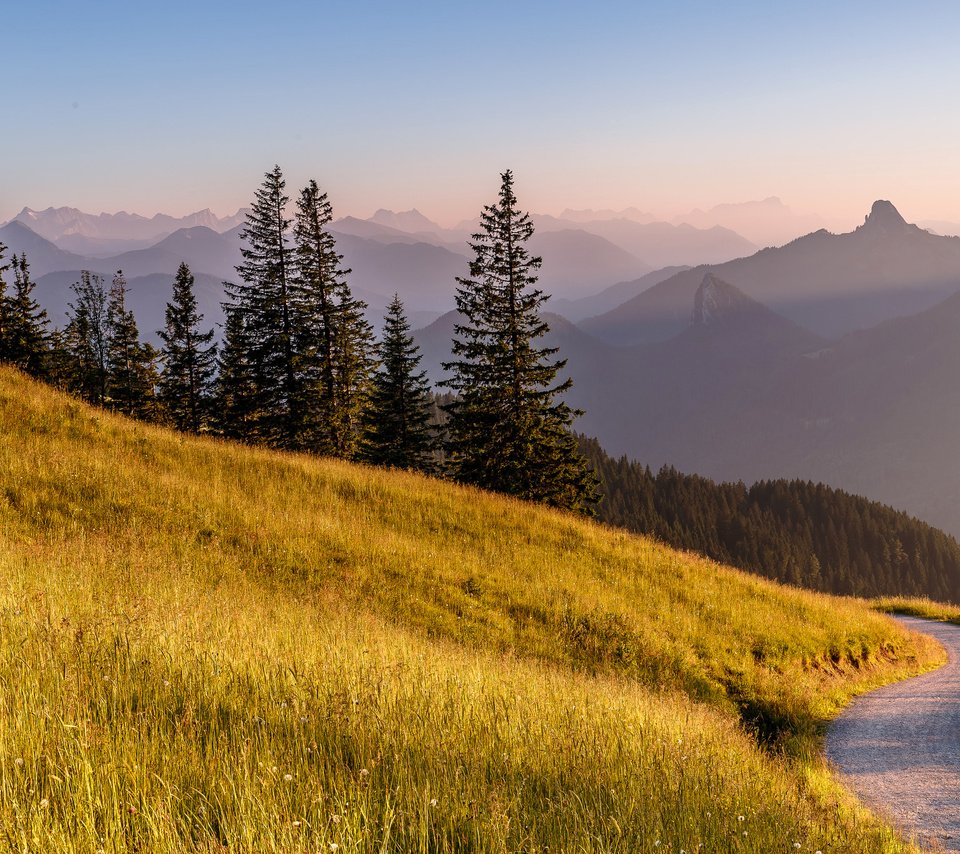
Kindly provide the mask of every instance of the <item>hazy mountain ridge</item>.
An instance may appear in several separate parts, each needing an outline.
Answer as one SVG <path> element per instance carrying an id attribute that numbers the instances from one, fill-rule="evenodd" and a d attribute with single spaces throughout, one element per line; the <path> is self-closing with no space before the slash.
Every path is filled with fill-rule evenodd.
<path id="1" fill-rule="evenodd" d="M 203 226 L 217 232 L 224 232 L 243 222 L 247 211 L 243 208 L 232 215 L 220 218 L 208 208 L 182 217 L 175 217 L 160 213 L 148 218 L 138 214 L 126 212 L 91 214 L 70 207 L 48 208 L 39 212 L 25 207 L 11 221 L 21 221 L 36 233 L 63 248 L 85 254 L 89 254 L 147 247 L 180 229 Z"/>
<path id="2" fill-rule="evenodd" d="M 868 328 L 889 319 L 925 310 L 960 288 L 960 238 L 937 236 L 905 222 L 890 202 L 877 201 L 862 226 L 852 232 L 836 235 L 820 229 L 782 247 L 763 249 L 751 256 L 681 272 L 612 310 L 583 322 L 583 328 L 607 340 L 625 344 L 668 339 L 682 330 L 687 323 L 690 302 L 705 273 L 712 272 L 797 323 L 825 337 L 836 337 L 857 329 Z"/>
<path id="3" fill-rule="evenodd" d="M 753 481 L 783 477 L 816 480 L 896 506 L 952 533 L 960 533 L 960 462 L 953 450 L 960 427 L 960 393 L 955 380 L 960 370 L 960 293 L 917 315 L 893 319 L 866 331 L 851 333 L 834 342 L 826 342 L 765 308 L 740 301 L 723 302 L 724 309 L 738 307 L 737 321 L 693 323 L 667 342 L 622 348 L 603 376 L 570 361 L 575 384 L 569 399 L 576 405 L 589 398 L 592 404 L 578 429 L 595 434 L 612 454 L 624 453 L 656 468 L 666 463 L 716 479 Z M 588 387 L 582 398 L 577 387 Z"/>
<path id="4" fill-rule="evenodd" d="M 591 295 L 574 299 L 553 298 L 549 304 L 552 310 L 572 321 L 577 322 L 610 310 L 676 274 L 691 268 L 683 266 L 672 266 L 653 271 L 635 279 L 620 282 Z"/>
<path id="5" fill-rule="evenodd" d="M 785 205 L 780 198 L 773 196 L 762 200 L 739 203 L 722 203 L 707 210 L 695 209 L 672 220 L 675 225 L 686 224 L 703 229 L 721 226 L 736 232 L 761 247 L 780 246 L 803 235 L 823 228 L 825 224 L 823 218 L 815 214 L 798 214 Z"/>

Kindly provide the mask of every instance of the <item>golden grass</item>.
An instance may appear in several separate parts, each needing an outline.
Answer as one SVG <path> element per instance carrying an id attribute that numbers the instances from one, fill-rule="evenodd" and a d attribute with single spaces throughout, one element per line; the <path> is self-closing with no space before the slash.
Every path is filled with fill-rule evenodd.
<path id="1" fill-rule="evenodd" d="M 931 600 L 926 598 L 888 597 L 871 600 L 872 607 L 879 612 L 891 614 L 900 614 L 945 622 L 960 623 L 960 607 Z"/>
<path id="2" fill-rule="evenodd" d="M 853 693 L 939 662 L 940 651 L 859 602 L 794 591 L 571 516 L 416 476 L 193 439 L 97 412 L 9 371 L 0 371 L 0 838 L 10 851 L 689 851 L 903 851 L 892 833 L 837 796 L 814 752 L 818 730 Z"/>

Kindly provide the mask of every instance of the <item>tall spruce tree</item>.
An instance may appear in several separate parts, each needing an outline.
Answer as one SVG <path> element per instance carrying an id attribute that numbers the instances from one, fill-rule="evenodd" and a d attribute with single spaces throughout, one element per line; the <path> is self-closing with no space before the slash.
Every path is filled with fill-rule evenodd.
<path id="1" fill-rule="evenodd" d="M 102 405 L 107 397 L 107 350 L 109 338 L 107 323 L 107 293 L 101 276 L 82 270 L 80 280 L 72 285 L 75 300 L 68 304 L 68 322 L 63 335 L 63 343 L 66 355 L 66 376 L 62 378 L 67 388 L 91 403 Z"/>
<path id="2" fill-rule="evenodd" d="M 181 263 L 174 281 L 172 299 L 166 306 L 165 327 L 158 333 L 164 344 L 160 354 L 163 369 L 159 384 L 159 397 L 166 413 L 178 429 L 196 433 L 207 427 L 210 417 L 211 392 L 216 365 L 216 347 L 213 328 L 204 331 L 199 327 L 204 317 L 198 310 L 194 290 L 195 279 L 186 263 Z"/>
<path id="3" fill-rule="evenodd" d="M 335 373 L 338 327 L 337 315 L 342 294 L 347 288 L 345 277 L 350 271 L 341 267 L 342 257 L 336 250 L 335 239 L 327 228 L 333 217 L 332 206 L 326 193 L 321 193 L 315 181 L 311 180 L 298 199 L 294 230 L 296 252 L 295 301 L 300 319 L 297 330 L 298 348 L 302 354 L 304 431 L 307 444 L 310 449 L 325 455 L 337 454 L 337 378 Z"/>
<path id="4" fill-rule="evenodd" d="M 432 400 L 425 372 L 417 370 L 422 357 L 410 331 L 410 327 L 400 297 L 395 294 L 385 318 L 383 335 L 379 348 L 379 368 L 373 378 L 370 407 L 368 411 L 365 456 L 373 464 L 431 472 L 434 468 L 432 431 L 430 425 Z"/>
<path id="5" fill-rule="evenodd" d="M 223 345 L 220 349 L 217 376 L 214 387 L 216 406 L 216 424 L 220 433 L 228 438 L 256 442 L 258 434 L 257 425 L 259 398 L 257 383 L 257 370 L 250 360 L 252 349 L 247 338 L 247 323 L 244 314 L 238 311 L 229 311 L 226 317 Z"/>
<path id="6" fill-rule="evenodd" d="M 295 333 L 296 321 L 292 288 L 293 260 L 288 234 L 291 222 L 285 213 L 289 199 L 284 193 L 285 183 L 279 166 L 275 166 L 256 193 L 241 236 L 243 262 L 236 268 L 240 283 L 225 283 L 228 299 L 224 306 L 226 314 L 240 313 L 243 317 L 244 339 L 248 352 L 244 355 L 252 370 L 252 411 L 245 423 L 251 439 L 282 447 L 297 447 L 301 444 L 302 416 L 298 409 L 302 396 L 299 386 Z"/>
<path id="7" fill-rule="evenodd" d="M 334 455 L 347 459 L 355 459 L 360 455 L 367 409 L 370 403 L 371 382 L 376 363 L 373 329 L 365 317 L 366 303 L 353 297 L 346 288 L 340 292 L 335 315 L 335 344 L 333 356 L 333 370 L 335 382 L 335 408 L 333 421 L 330 426 Z"/>
<path id="8" fill-rule="evenodd" d="M 8 293 L 8 286 L 5 276 L 11 265 L 3 262 L 7 247 L 0 241 L 0 362 L 6 363 L 10 361 L 12 350 L 12 306 L 11 299 Z"/>
<path id="9" fill-rule="evenodd" d="M 11 266 L 14 274 L 14 289 L 9 299 L 10 345 L 9 361 L 33 377 L 41 378 L 47 376 L 48 345 L 46 329 L 48 322 L 46 312 L 33 297 L 34 283 L 30 277 L 29 264 L 25 254 L 13 255 Z"/>
<path id="10" fill-rule="evenodd" d="M 458 278 L 456 303 L 463 320 L 455 326 L 452 361 L 442 366 L 453 375 L 444 383 L 458 395 L 448 407 L 448 455 L 452 475 L 460 481 L 554 506 L 589 512 L 596 499 L 596 479 L 579 450 L 569 427 L 578 413 L 558 398 L 572 386 L 570 378 L 552 386 L 566 360 L 552 360 L 558 349 L 536 345 L 549 330 L 539 313 L 548 296 L 535 287 L 542 258 L 531 256 L 526 246 L 534 230 L 529 214 L 519 211 L 513 189 L 513 176 L 509 170 L 504 173 L 497 203 L 483 208 L 480 230 L 469 243 L 475 255 L 468 278 Z"/>
<path id="11" fill-rule="evenodd" d="M 128 291 L 126 280 L 121 271 L 117 271 L 113 278 L 107 301 L 107 406 L 124 414 L 142 418 L 152 418 L 156 413 L 155 391 L 158 379 L 155 366 L 157 353 L 151 345 L 141 342 L 134 314 L 127 308 L 126 299 Z"/>
<path id="12" fill-rule="evenodd" d="M 350 458 L 357 455 L 362 437 L 363 414 L 367 404 L 370 376 L 374 364 L 372 330 L 364 315 L 366 304 L 352 296 L 346 277 L 351 272 L 341 266 L 342 256 L 337 253 L 334 237 L 327 228 L 333 217 L 332 206 L 326 193 L 321 193 L 316 182 L 311 180 L 298 199 L 294 233 L 296 252 L 296 274 L 293 282 L 297 351 L 299 356 L 301 404 L 298 409 L 302 417 L 304 446 L 322 454 Z"/>

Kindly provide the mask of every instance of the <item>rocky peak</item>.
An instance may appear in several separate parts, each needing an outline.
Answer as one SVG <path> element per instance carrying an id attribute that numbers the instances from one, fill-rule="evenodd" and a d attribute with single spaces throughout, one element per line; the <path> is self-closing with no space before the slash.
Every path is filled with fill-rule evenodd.
<path id="1" fill-rule="evenodd" d="M 706 273 L 695 295 L 692 322 L 694 326 L 707 326 L 722 322 L 753 308 L 756 303 L 732 285 L 719 279 L 712 273 Z"/>
<path id="2" fill-rule="evenodd" d="M 884 200 L 878 200 L 873 203 L 870 213 L 866 216 L 864 224 L 857 230 L 874 233 L 893 233 L 909 229 L 910 226 L 890 201 Z"/>

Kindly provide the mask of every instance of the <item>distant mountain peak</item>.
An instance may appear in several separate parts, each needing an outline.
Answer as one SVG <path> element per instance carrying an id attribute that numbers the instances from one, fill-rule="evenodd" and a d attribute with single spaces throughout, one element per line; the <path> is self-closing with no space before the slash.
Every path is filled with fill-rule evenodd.
<path id="1" fill-rule="evenodd" d="M 870 213 L 866 217 L 863 225 L 857 230 L 888 232 L 902 231 L 910 226 L 891 202 L 887 200 L 878 200 L 873 203 Z"/>
<path id="2" fill-rule="evenodd" d="M 706 273 L 695 294 L 692 324 L 699 327 L 711 326 L 742 314 L 745 310 L 754 311 L 760 306 L 736 287 L 720 279 L 712 273 Z"/>
<path id="3" fill-rule="evenodd" d="M 407 232 L 414 233 L 421 231 L 432 231 L 439 230 L 440 226 L 423 215 L 420 211 L 415 208 L 405 211 L 396 212 L 391 210 L 380 208 L 368 221 Z"/>

